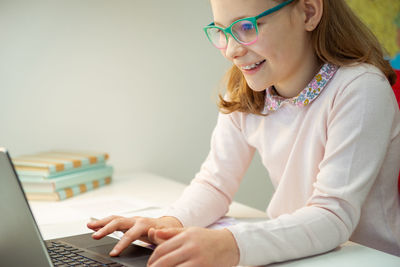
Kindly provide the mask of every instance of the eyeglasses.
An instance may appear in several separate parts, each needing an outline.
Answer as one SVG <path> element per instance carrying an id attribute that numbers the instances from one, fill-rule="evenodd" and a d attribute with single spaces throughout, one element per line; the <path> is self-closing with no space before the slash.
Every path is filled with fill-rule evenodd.
<path id="1" fill-rule="evenodd" d="M 289 4 L 295 0 L 288 0 L 270 9 L 269 9 L 254 17 L 251 17 L 240 19 L 232 23 L 229 27 L 225 28 L 215 26 L 214 22 L 211 23 L 203 28 L 209 40 L 216 48 L 221 49 L 226 49 L 228 42 L 228 33 L 238 42 L 245 45 L 249 45 L 255 43 L 258 39 L 258 33 L 257 20 L 260 18 L 268 15 L 279 10 L 285 6 Z"/>

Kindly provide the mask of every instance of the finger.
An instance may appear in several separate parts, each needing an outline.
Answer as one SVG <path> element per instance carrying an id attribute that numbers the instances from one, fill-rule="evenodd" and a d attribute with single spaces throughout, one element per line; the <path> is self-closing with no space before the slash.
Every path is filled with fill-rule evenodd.
<path id="1" fill-rule="evenodd" d="M 148 265 L 154 263 L 159 259 L 165 255 L 171 253 L 171 252 L 176 250 L 182 246 L 184 242 L 183 238 L 179 238 L 179 236 L 174 237 L 176 238 L 172 238 L 166 241 L 157 247 L 154 251 L 150 257 L 148 261 Z"/>
<path id="2" fill-rule="evenodd" d="M 178 267 L 189 267 L 198 266 L 198 264 L 193 264 L 193 262 L 191 262 L 187 260 L 187 261 L 181 263 L 181 264 L 175 266 Z"/>
<path id="3" fill-rule="evenodd" d="M 148 266 L 153 267 L 170 267 L 168 266 L 174 267 L 180 264 L 184 264 L 189 258 L 189 257 L 188 253 L 184 253 L 183 249 L 180 248 L 178 249 L 170 252 L 156 259 L 151 262 L 149 260 L 148 265 Z"/>
<path id="4" fill-rule="evenodd" d="M 134 241 L 138 239 L 144 234 L 146 234 L 148 226 L 144 224 L 137 224 L 131 228 L 127 231 L 126 232 L 120 240 L 114 247 L 109 254 L 111 256 L 117 256 L 127 247 Z"/>
<path id="5" fill-rule="evenodd" d="M 93 220 L 87 223 L 87 227 L 91 229 L 98 228 L 102 227 L 107 224 L 114 219 L 118 218 L 118 216 L 113 215 L 99 220 Z"/>
<path id="6" fill-rule="evenodd" d="M 147 238 L 153 243 L 157 244 L 159 243 L 156 243 L 155 238 L 155 230 L 154 228 L 150 228 L 148 231 L 148 236 Z"/>
<path id="7" fill-rule="evenodd" d="M 150 229 L 149 231 L 149 235 L 156 245 L 157 244 L 161 244 L 167 240 L 171 238 L 184 231 L 186 229 L 182 228 L 168 228 L 164 229 L 153 229 L 150 233 Z"/>
<path id="8" fill-rule="evenodd" d="M 107 235 L 119 230 L 122 231 L 126 230 L 130 228 L 134 225 L 134 219 L 130 219 L 121 217 L 114 219 L 96 232 L 92 235 L 93 238 L 98 239 L 99 239 Z"/>
<path id="9" fill-rule="evenodd" d="M 103 227 L 99 227 L 97 228 L 96 228 L 91 229 L 95 232 L 96 232 L 102 228 Z"/>
<path id="10" fill-rule="evenodd" d="M 166 240 L 164 239 L 169 239 L 186 230 L 183 228 L 166 228 L 164 229 L 156 229 L 155 232 L 155 236 L 156 238 L 160 238 Z"/>
<path id="11" fill-rule="evenodd" d="M 167 240 L 165 239 L 161 239 L 163 238 L 156 237 L 156 230 L 155 228 L 151 228 L 148 230 L 148 234 L 147 238 L 150 242 L 154 244 L 159 245 Z"/>

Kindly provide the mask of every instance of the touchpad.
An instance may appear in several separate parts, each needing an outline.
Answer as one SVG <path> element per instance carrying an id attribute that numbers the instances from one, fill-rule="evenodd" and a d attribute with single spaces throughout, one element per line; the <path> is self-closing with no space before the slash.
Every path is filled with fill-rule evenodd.
<path id="1" fill-rule="evenodd" d="M 149 249 L 135 245 L 131 245 L 123 250 L 119 256 L 115 257 L 108 257 L 108 259 L 112 260 L 119 263 L 124 264 L 131 266 L 147 266 L 147 262 L 149 258 L 153 251 Z M 115 245 L 115 244 L 108 244 L 102 245 L 86 248 L 88 250 L 105 256 L 108 255 Z"/>
<path id="2" fill-rule="evenodd" d="M 152 254 L 152 250 L 139 246 L 135 245 L 131 245 L 122 251 L 122 253 L 118 256 L 121 257 L 135 257 L 135 258 L 144 256 L 148 257 Z M 85 249 L 95 252 L 104 255 L 108 255 L 115 245 L 116 244 L 104 244 L 106 245 L 101 245 L 93 247 L 89 247 Z"/>

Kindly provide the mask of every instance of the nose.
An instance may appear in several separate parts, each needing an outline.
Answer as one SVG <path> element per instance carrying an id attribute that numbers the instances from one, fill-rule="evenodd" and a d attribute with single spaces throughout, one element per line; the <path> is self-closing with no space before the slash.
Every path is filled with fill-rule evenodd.
<path id="1" fill-rule="evenodd" d="M 225 50 L 225 57 L 230 60 L 232 60 L 234 59 L 245 55 L 247 51 L 247 48 L 243 45 L 239 43 L 231 36 L 229 36 L 227 46 Z"/>

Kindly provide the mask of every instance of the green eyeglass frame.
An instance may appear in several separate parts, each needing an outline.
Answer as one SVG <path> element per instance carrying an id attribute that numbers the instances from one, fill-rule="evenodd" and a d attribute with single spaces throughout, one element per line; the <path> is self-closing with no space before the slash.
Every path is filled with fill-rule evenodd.
<path id="1" fill-rule="evenodd" d="M 255 43 L 258 39 L 258 30 L 257 23 L 256 23 L 258 19 L 268 15 L 277 11 L 294 1 L 295 0 L 287 0 L 278 5 L 263 12 L 258 15 L 253 17 L 243 18 L 235 21 L 228 27 L 224 29 L 224 28 L 215 25 L 215 23 L 213 22 L 203 28 L 204 31 L 208 39 L 216 48 L 221 49 L 226 49 L 228 42 L 228 35 L 226 34 L 230 34 L 237 42 L 245 45 L 249 45 Z M 232 32 L 232 27 L 236 24 L 242 21 L 248 21 L 252 23 L 256 31 L 256 38 L 250 42 L 246 42 L 239 40 L 237 36 Z M 217 29 L 223 32 L 225 36 L 226 40 L 225 45 L 221 47 L 218 47 L 213 41 L 208 32 L 209 29 Z"/>

